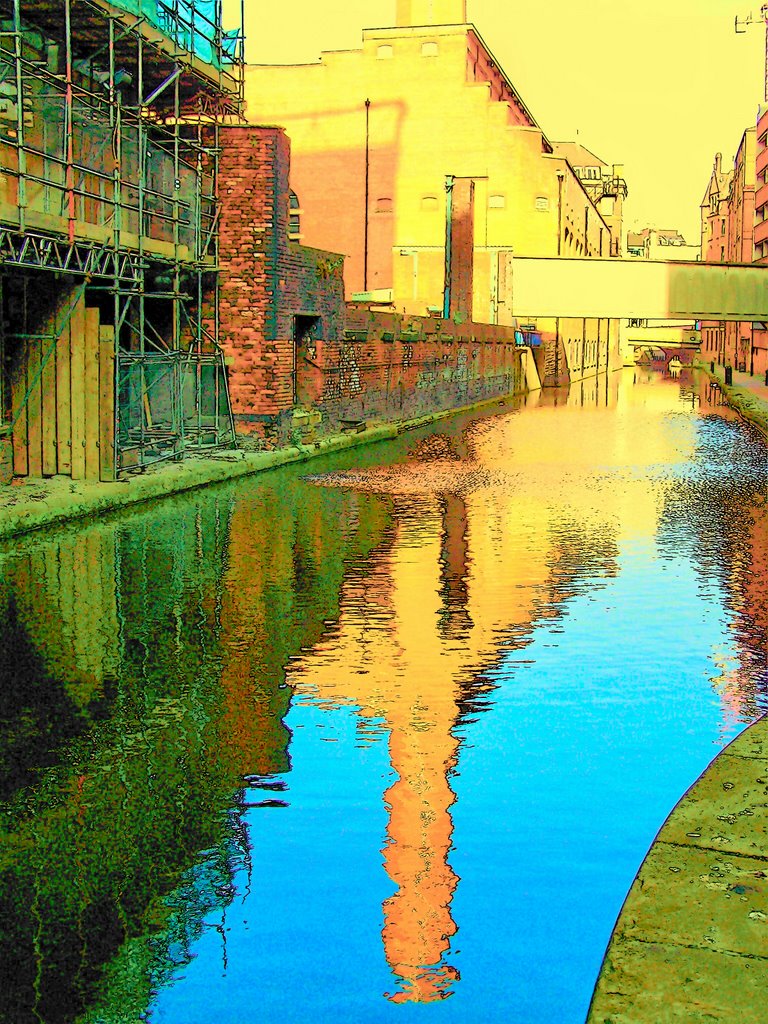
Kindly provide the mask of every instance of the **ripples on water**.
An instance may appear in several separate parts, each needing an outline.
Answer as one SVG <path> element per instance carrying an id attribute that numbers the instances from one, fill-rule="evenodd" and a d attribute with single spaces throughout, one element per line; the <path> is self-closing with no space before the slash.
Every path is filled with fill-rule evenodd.
<path id="1" fill-rule="evenodd" d="M 1 888 L 4 961 L 12 966 L 4 1011 L 15 1022 L 202 1022 L 361 1020 L 582 1022 L 610 930 L 642 856 L 672 805 L 706 764 L 766 704 L 766 449 L 756 436 L 721 409 L 705 387 L 628 375 L 588 392 L 540 396 L 521 408 L 344 456 L 306 479 L 286 470 L 116 521 L 33 540 L 4 556 L 3 762 L 0 780 L 7 803 Z"/>

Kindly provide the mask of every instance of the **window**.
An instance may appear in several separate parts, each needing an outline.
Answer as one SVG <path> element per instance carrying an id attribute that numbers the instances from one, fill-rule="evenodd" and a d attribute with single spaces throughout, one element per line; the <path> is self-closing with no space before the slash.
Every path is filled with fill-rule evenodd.
<path id="1" fill-rule="evenodd" d="M 494 194 L 489 196 L 488 203 L 489 208 L 494 209 L 504 209 L 506 206 L 506 197 L 502 194 Z"/>
<path id="2" fill-rule="evenodd" d="M 377 59 L 392 59 L 394 55 L 393 45 L 384 44 L 377 47 Z"/>
<path id="3" fill-rule="evenodd" d="M 299 240 L 301 237 L 301 212 L 299 200 L 295 192 L 291 191 L 289 198 L 289 218 L 288 237 L 292 240 Z"/>
<path id="4" fill-rule="evenodd" d="M 437 42 L 431 41 L 425 41 L 421 47 L 421 55 L 424 57 L 434 57 L 438 56 L 439 50 Z"/>
<path id="5" fill-rule="evenodd" d="M 535 209 L 539 212 L 548 212 L 550 205 L 549 198 L 545 196 L 537 196 L 535 200 Z"/>
<path id="6" fill-rule="evenodd" d="M 378 213 L 393 213 L 393 201 L 391 197 L 379 197 L 376 202 L 375 211 Z"/>
<path id="7" fill-rule="evenodd" d="M 427 211 L 434 211 L 438 209 L 438 201 L 437 196 L 431 195 L 423 195 L 421 202 L 421 209 Z"/>

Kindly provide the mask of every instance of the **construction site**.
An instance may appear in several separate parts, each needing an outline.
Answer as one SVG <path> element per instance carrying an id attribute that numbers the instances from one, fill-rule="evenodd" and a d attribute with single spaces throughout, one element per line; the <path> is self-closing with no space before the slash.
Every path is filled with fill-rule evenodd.
<path id="1" fill-rule="evenodd" d="M 219 125 L 240 121 L 243 101 L 243 23 L 225 32 L 218 0 L 4 0 L 0 11 L 0 477 L 64 475 L 76 480 L 112 480 L 121 472 L 231 443 L 234 432 L 223 354 L 219 344 L 217 244 Z"/>

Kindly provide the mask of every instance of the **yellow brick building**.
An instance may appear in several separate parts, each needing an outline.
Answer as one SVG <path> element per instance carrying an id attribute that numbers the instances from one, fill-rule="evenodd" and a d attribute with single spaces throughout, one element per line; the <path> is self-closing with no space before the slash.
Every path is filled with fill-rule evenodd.
<path id="1" fill-rule="evenodd" d="M 297 66 L 249 66 L 245 72 L 248 120 L 284 125 L 292 143 L 293 226 L 305 244 L 346 252 L 346 296 L 362 293 L 393 302 L 398 311 L 421 314 L 443 309 L 446 221 L 452 184 L 471 181 L 474 252 L 471 256 L 472 318 L 483 322 L 511 324 L 512 254 L 547 256 L 608 256 L 611 252 L 611 231 L 566 158 L 558 155 L 476 29 L 467 22 L 466 0 L 398 0 L 396 26 L 364 30 L 362 49 L 324 52 L 317 63 Z M 578 339 L 601 337 L 597 322 L 579 322 L 560 332 L 561 324 L 539 322 L 538 329 Z M 610 334 L 604 322 L 602 338 Z"/>

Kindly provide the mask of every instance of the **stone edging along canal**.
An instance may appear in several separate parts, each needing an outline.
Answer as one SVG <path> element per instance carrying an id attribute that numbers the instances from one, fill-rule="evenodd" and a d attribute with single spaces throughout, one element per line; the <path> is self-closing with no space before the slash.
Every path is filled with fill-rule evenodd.
<path id="1" fill-rule="evenodd" d="M 719 367 L 714 371 L 704 364 L 700 362 L 695 364 L 695 368 L 709 377 L 710 381 L 718 386 L 727 404 L 738 412 L 740 416 L 752 424 L 768 439 L 768 402 L 763 399 L 749 388 L 738 384 L 726 385 Z"/>
<path id="2" fill-rule="evenodd" d="M 438 411 L 419 417 L 386 424 L 378 424 L 356 433 L 333 435 L 305 445 L 253 452 L 238 450 L 217 452 L 211 456 L 165 464 L 112 483 L 75 482 L 65 476 L 38 480 L 21 479 L 18 483 L 0 487 L 0 540 L 74 520 L 94 517 L 212 484 L 231 480 L 366 444 L 394 439 L 403 432 L 456 416 L 510 403 L 525 396 L 508 395 L 495 397 L 461 407 Z"/>
<path id="3" fill-rule="evenodd" d="M 587 1024 L 659 1024 L 663 1022 L 716 1022 L 746 1024 L 762 1019 L 768 962 L 768 718 L 764 715 L 721 752 L 677 804 L 657 836 L 634 881 L 613 932 L 592 999 Z"/>

